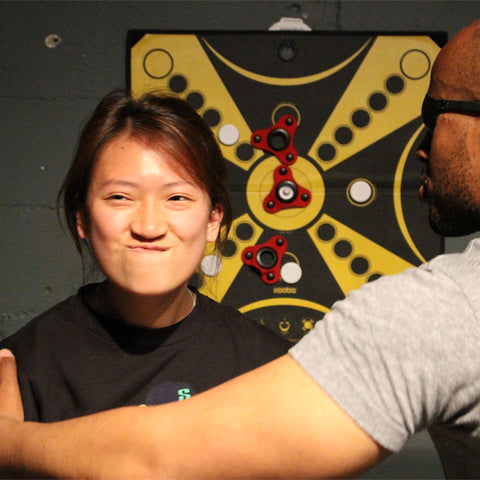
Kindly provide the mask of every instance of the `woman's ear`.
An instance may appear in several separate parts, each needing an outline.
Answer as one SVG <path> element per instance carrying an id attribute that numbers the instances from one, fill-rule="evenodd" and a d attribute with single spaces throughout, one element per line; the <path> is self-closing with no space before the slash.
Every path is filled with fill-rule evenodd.
<path id="1" fill-rule="evenodd" d="M 85 240 L 89 237 L 89 233 L 86 220 L 86 216 L 84 212 L 79 210 L 76 214 L 76 226 L 78 235 L 80 239 Z"/>
<path id="2" fill-rule="evenodd" d="M 216 242 L 220 229 L 223 218 L 223 209 L 220 205 L 216 205 L 211 211 L 207 228 L 207 242 Z"/>

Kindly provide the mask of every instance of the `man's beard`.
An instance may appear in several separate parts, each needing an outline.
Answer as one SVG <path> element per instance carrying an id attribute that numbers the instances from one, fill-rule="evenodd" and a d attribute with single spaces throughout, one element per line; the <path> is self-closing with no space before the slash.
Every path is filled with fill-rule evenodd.
<path id="1" fill-rule="evenodd" d="M 434 232 L 443 236 L 461 236 L 480 231 L 480 208 L 471 201 L 458 195 L 450 194 L 443 194 L 441 195 L 429 194 L 429 223 Z"/>

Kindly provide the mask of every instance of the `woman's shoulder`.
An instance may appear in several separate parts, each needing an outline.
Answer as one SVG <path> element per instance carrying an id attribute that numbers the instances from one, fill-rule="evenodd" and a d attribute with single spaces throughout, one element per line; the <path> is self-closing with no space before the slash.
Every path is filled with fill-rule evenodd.
<path id="1" fill-rule="evenodd" d="M 80 288 L 75 294 L 68 297 L 39 314 L 35 316 L 14 333 L 3 339 L 0 345 L 9 348 L 13 345 L 30 345 L 34 342 L 40 342 L 42 338 L 48 337 L 52 335 L 58 336 L 65 327 L 79 324 L 78 319 L 87 315 L 87 308 L 83 300 L 83 293 L 92 286 L 88 285 Z"/>

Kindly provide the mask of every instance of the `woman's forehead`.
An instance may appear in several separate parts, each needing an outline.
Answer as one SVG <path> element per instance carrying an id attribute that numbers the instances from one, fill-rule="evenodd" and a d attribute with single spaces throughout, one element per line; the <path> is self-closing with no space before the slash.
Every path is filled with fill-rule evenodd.
<path id="1" fill-rule="evenodd" d="M 158 142 L 151 142 L 124 134 L 109 141 L 100 151 L 94 164 L 90 182 L 95 182 L 101 177 L 116 175 L 122 175 L 128 177 L 137 177 L 141 175 L 170 172 L 171 176 L 177 177 L 205 189 L 198 174 L 194 163 L 177 151 L 172 153 Z"/>

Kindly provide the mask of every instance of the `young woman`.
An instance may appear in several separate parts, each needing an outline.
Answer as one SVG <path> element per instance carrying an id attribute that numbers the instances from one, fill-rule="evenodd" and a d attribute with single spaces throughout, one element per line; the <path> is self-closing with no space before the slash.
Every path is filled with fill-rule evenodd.
<path id="1" fill-rule="evenodd" d="M 26 419 L 42 421 L 61 420 L 124 405 L 149 405 L 184 399 L 267 362 L 288 351 L 289 343 L 267 329 L 244 317 L 234 309 L 218 304 L 189 286 L 189 281 L 198 268 L 208 242 L 216 242 L 219 248 L 229 231 L 232 215 L 227 191 L 225 161 L 210 129 L 187 103 L 177 97 L 151 94 L 135 99 L 125 92 L 114 91 L 103 99 L 82 131 L 76 155 L 59 194 L 68 226 L 80 255 L 89 251 L 106 278 L 103 282 L 85 285 L 76 294 L 45 312 L 0 344 L 12 350 L 16 356 Z"/>

